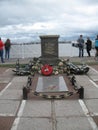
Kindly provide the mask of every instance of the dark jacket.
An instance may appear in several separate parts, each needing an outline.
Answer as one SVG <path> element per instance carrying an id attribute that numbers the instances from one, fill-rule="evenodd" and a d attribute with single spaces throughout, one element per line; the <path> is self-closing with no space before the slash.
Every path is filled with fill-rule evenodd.
<path id="1" fill-rule="evenodd" d="M 5 49 L 10 49 L 11 45 L 10 40 L 8 38 L 5 43 Z"/>
<path id="2" fill-rule="evenodd" d="M 92 42 L 89 38 L 86 43 L 86 46 L 87 50 L 91 50 L 92 46 Z"/>

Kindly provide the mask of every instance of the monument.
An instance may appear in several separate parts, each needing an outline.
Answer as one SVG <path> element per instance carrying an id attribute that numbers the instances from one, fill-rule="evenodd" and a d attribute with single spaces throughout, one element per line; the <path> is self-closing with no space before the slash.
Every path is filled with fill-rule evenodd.
<path id="1" fill-rule="evenodd" d="M 40 58 L 43 63 L 46 64 L 55 64 L 57 62 L 58 58 L 58 41 L 59 35 L 42 35 L 44 36 L 40 36 L 41 42 L 41 58 Z"/>

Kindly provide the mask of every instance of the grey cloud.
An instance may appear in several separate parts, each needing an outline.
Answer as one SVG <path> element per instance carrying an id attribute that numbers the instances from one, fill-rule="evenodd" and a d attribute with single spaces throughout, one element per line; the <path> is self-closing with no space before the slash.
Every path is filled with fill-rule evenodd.
<path id="1" fill-rule="evenodd" d="M 68 0 L 0 0 L 0 6 L 1 4 L 0 11 L 0 27 L 1 33 L 5 31 L 7 33 L 9 26 L 12 26 L 11 31 L 15 31 L 20 32 L 25 31 L 20 27 L 19 29 L 18 25 L 27 26 L 32 24 L 33 25 L 39 22 L 40 23 L 44 23 L 46 24 L 50 22 L 51 23 L 56 26 L 55 27 L 50 30 L 45 28 L 44 24 L 40 25 L 41 26 L 43 30 L 37 30 L 38 32 L 42 32 L 45 31 L 50 33 L 52 32 L 57 33 L 55 32 L 65 33 L 69 31 L 70 32 L 75 32 L 82 31 L 87 32 L 96 30 L 97 27 L 98 29 L 98 25 L 97 21 L 98 21 L 97 17 L 98 13 L 97 9 L 98 5 L 98 1 L 96 0 L 74 0 L 76 1 Z M 90 13 L 88 9 L 90 6 L 92 9 L 92 11 Z M 36 30 L 29 30 L 31 31 L 35 31 Z"/>
<path id="2" fill-rule="evenodd" d="M 82 0 L 81 3 L 83 2 L 83 4 L 91 5 L 95 5 L 98 4 L 98 0 Z"/>
<path id="3" fill-rule="evenodd" d="M 45 5 L 48 7 L 44 7 L 44 4 L 37 4 L 37 2 L 28 0 L 29 1 L 28 4 L 26 0 L 23 1 L 23 0 L 21 2 L 18 0 L 16 0 L 16 2 L 11 0 L 9 3 L 7 0 L 5 1 L 3 1 L 2 6 L 0 9 L 1 22 L 0 25 L 3 26 L 7 24 L 9 25 L 14 24 L 24 23 L 33 22 L 31 23 L 38 21 L 44 20 L 48 18 L 47 17 L 48 15 L 46 14 L 52 15 L 52 12 L 55 12 L 51 9 L 51 11 L 50 13 L 50 10 L 47 8 L 51 8 L 51 7 L 48 6 L 50 5 Z M 49 17 L 50 19 L 50 16 Z"/>

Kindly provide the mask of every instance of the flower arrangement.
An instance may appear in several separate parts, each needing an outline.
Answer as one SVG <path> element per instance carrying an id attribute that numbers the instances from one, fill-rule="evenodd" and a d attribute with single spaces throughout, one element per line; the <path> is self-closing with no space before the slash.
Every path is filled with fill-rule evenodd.
<path id="1" fill-rule="evenodd" d="M 32 66 L 31 73 L 34 72 L 32 73 L 37 73 L 47 75 L 51 75 L 52 74 L 56 75 L 66 73 L 66 61 L 68 60 L 64 59 L 58 59 L 58 61 L 57 65 L 53 66 L 46 64 L 47 65 L 43 65 L 39 59 L 40 58 L 33 58 L 32 62 Z"/>

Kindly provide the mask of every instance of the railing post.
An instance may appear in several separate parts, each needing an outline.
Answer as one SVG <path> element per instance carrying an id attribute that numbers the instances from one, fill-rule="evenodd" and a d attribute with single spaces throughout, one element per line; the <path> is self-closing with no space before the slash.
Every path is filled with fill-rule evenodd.
<path id="1" fill-rule="evenodd" d="M 22 57 L 24 60 L 24 44 L 22 42 Z"/>
<path id="2" fill-rule="evenodd" d="M 79 95 L 79 98 L 82 99 L 84 98 L 84 89 L 81 85 L 81 89 L 80 87 L 78 91 Z"/>
<path id="3" fill-rule="evenodd" d="M 23 87 L 23 99 L 26 100 L 27 100 L 28 96 L 28 91 L 26 87 Z"/>

